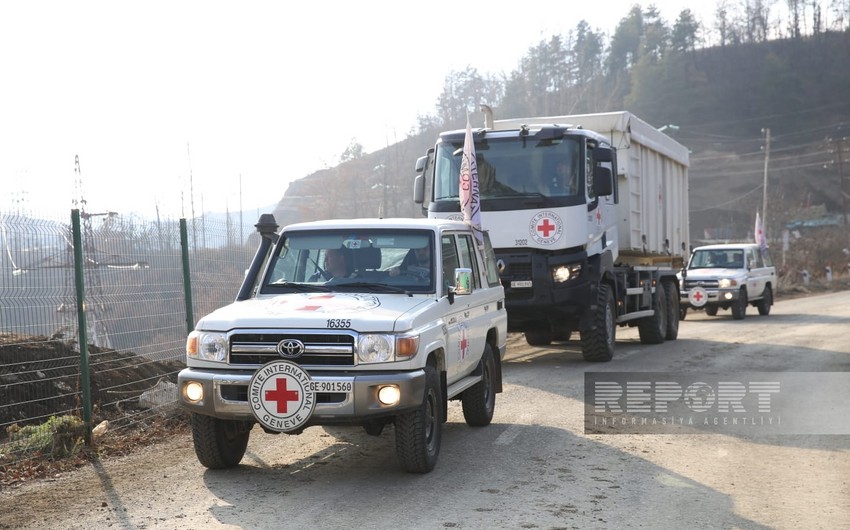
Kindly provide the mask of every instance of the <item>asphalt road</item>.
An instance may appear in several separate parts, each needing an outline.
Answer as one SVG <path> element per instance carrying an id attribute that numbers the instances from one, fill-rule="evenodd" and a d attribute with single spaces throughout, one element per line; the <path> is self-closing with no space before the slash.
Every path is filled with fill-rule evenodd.
<path id="1" fill-rule="evenodd" d="M 438 468 L 426 475 L 409 475 L 398 469 L 391 427 L 379 437 L 369 437 L 359 429 L 310 428 L 299 436 L 272 436 L 255 429 L 243 464 L 229 471 L 209 471 L 198 464 L 189 438 L 183 435 L 125 458 L 107 460 L 59 478 L 0 492 L 0 528 L 534 528 L 850 528 L 850 435 L 780 434 L 762 433 L 732 434 L 709 428 L 686 434 L 584 434 L 584 372 L 662 372 L 674 374 L 850 372 L 850 291 L 820 296 L 779 301 L 767 318 L 750 307 L 746 320 L 733 321 L 727 310 L 712 318 L 697 312 L 681 323 L 679 339 L 656 346 L 641 345 L 636 330 L 618 327 L 617 351 L 612 363 L 585 364 L 575 341 L 542 348 L 527 346 L 521 335 L 512 336 L 504 368 L 505 392 L 498 396 L 493 424 L 483 428 L 466 427 L 459 404 L 451 403 Z M 850 388 L 817 388 L 838 398 L 823 406 L 836 425 L 847 424 Z M 790 385 L 785 390 L 804 398 L 808 388 Z"/>

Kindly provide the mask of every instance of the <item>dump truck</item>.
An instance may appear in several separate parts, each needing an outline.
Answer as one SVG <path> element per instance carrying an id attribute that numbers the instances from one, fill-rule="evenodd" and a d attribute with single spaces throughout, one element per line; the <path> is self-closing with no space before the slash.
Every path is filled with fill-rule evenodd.
<path id="1" fill-rule="evenodd" d="M 627 111 L 605 113 L 493 120 L 491 112 L 485 112 L 485 127 L 472 130 L 481 224 L 490 234 L 506 296 L 509 332 L 523 332 L 530 345 L 548 345 L 554 340 L 569 340 L 574 331 L 579 333 L 583 357 L 588 361 L 609 361 L 613 358 L 617 326 L 637 326 L 642 343 L 654 344 L 678 338 L 680 290 L 677 276 L 689 252 L 688 149 L 655 127 Z M 441 132 L 435 146 L 416 162 L 414 197 L 427 217 L 460 219 L 459 180 L 466 130 Z"/>

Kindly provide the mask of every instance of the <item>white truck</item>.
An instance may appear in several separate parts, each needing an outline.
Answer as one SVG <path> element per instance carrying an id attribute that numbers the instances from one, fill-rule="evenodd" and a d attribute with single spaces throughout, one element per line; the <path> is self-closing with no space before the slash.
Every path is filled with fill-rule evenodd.
<path id="1" fill-rule="evenodd" d="M 474 131 L 482 226 L 490 232 L 506 294 L 509 331 L 524 332 L 529 345 L 546 345 L 555 340 L 568 340 L 573 332 L 579 331 L 583 356 L 587 361 L 609 361 L 614 353 L 616 326 L 638 326 L 642 343 L 657 343 L 678 338 L 679 292 L 678 276 L 689 249 L 688 186 L 689 153 L 685 147 L 629 112 L 526 118 L 495 121 L 485 109 L 485 127 Z M 441 133 L 435 147 L 417 161 L 414 200 L 430 218 L 459 218 L 458 181 L 465 130 Z"/>
<path id="2" fill-rule="evenodd" d="M 311 425 L 361 424 L 369 434 L 379 435 L 387 424 L 394 424 L 397 456 L 406 471 L 429 472 L 437 463 L 448 400 L 461 400 L 465 422 L 472 426 L 488 426 L 493 416 L 496 394 L 502 391 L 501 364 L 506 350 L 507 320 L 503 293 L 488 236 L 480 246 L 468 224 L 447 220 L 419 219 L 348 219 L 287 225 L 280 233 L 272 215 L 264 214 L 256 226 L 263 237 L 235 302 L 200 319 L 187 341 L 187 367 L 178 374 L 180 404 L 190 411 L 194 446 L 199 461 L 208 468 L 235 467 L 244 456 L 250 432 L 257 423 L 268 433 L 298 434 Z"/>
<path id="3" fill-rule="evenodd" d="M 715 316 L 719 309 L 731 309 L 733 319 L 740 320 L 745 318 L 748 304 L 758 308 L 759 315 L 769 316 L 777 283 L 777 275 L 767 248 L 761 248 L 756 243 L 726 243 L 701 246 L 694 249 L 687 266 L 682 272 L 682 297 L 680 301 L 680 317 L 684 319 L 688 309 L 702 309 L 710 316 Z"/>

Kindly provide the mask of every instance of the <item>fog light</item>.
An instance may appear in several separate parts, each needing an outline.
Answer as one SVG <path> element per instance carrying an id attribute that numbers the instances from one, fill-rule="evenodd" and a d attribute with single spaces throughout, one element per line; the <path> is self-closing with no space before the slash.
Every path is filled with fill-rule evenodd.
<path id="1" fill-rule="evenodd" d="M 203 386 L 197 382 L 188 382 L 184 387 L 184 395 L 188 401 L 193 402 L 198 402 L 202 400 L 204 396 Z"/>
<path id="2" fill-rule="evenodd" d="M 389 406 L 398 405 L 400 398 L 400 391 L 399 387 L 395 385 L 389 386 L 384 386 L 378 389 L 378 400 L 384 405 Z"/>
<path id="3" fill-rule="evenodd" d="M 731 300 L 733 297 L 732 293 L 728 292 L 724 294 L 724 298 L 727 300 Z"/>

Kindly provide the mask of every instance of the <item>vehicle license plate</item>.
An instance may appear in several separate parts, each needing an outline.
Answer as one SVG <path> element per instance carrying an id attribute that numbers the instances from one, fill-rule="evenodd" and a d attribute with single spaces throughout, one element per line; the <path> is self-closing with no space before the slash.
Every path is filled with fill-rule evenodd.
<path id="1" fill-rule="evenodd" d="M 330 393 L 350 393 L 353 389 L 353 383 L 350 381 L 311 381 L 310 387 L 313 392 Z"/>
<path id="2" fill-rule="evenodd" d="M 510 284 L 512 288 L 531 288 L 532 286 L 532 281 L 528 280 L 517 280 L 515 281 L 511 281 L 511 284 Z"/>

